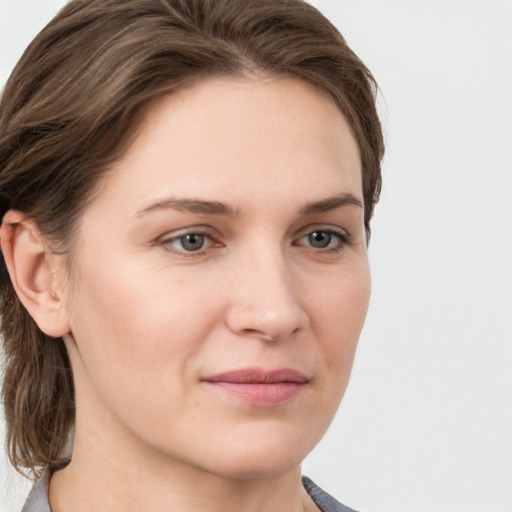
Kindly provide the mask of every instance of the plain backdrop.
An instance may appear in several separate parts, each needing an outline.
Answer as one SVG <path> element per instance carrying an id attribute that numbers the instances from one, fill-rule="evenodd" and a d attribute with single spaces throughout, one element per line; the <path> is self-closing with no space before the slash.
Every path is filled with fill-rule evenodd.
<path id="1" fill-rule="evenodd" d="M 378 80 L 382 92 L 379 102 L 387 140 L 383 194 L 374 219 L 370 253 L 373 275 L 373 295 L 367 323 L 362 335 L 351 383 L 340 410 L 328 434 L 304 464 L 304 472 L 352 508 L 366 512 L 512 512 L 512 206 L 512 0 L 318 0 L 313 2 L 335 23 Z M 0 85 L 4 82 L 26 45 L 65 2 L 56 0 L 0 0 Z M 29 486 L 9 469 L 3 452 L 0 457 L 0 511 L 19 512 Z"/>

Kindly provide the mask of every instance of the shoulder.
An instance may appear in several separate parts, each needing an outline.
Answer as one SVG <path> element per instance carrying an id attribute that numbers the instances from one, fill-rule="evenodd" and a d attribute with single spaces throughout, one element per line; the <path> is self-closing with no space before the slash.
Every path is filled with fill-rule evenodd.
<path id="1" fill-rule="evenodd" d="M 357 512 L 352 509 L 342 504 L 319 487 L 310 479 L 303 475 L 302 480 L 304 487 L 312 499 L 322 512 Z"/>

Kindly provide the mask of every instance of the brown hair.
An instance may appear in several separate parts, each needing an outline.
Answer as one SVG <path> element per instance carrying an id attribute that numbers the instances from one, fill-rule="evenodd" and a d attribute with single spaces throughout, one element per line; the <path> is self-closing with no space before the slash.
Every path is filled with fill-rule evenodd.
<path id="1" fill-rule="evenodd" d="M 150 100 L 197 80 L 215 75 L 243 75 L 254 71 L 275 76 L 295 77 L 315 85 L 331 95 L 348 121 L 358 144 L 362 162 L 366 233 L 381 186 L 380 164 L 383 154 L 382 133 L 375 105 L 376 84 L 370 72 L 350 49 L 334 26 L 312 6 L 300 0 L 73 0 L 59 13 L 29 46 L 7 82 L 0 104 L 0 215 L 10 208 L 19 210 L 35 221 L 42 233 L 66 252 L 71 246 L 72 235 L 82 212 L 102 176 L 126 145 L 138 114 Z M 17 469 L 27 468 L 36 476 L 40 468 L 60 458 L 74 420 L 73 378 L 64 344 L 43 334 L 21 304 L 8 278 L 4 274 L 1 310 L 5 357 L 3 399 L 7 424 L 7 443 L 10 460 Z"/>

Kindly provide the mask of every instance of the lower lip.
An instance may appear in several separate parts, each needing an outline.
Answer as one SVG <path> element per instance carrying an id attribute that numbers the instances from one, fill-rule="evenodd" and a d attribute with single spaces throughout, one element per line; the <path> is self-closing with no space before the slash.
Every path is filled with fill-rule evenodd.
<path id="1" fill-rule="evenodd" d="M 269 383 L 225 382 L 221 381 L 219 382 L 205 381 L 206 384 L 220 392 L 227 394 L 249 403 L 256 405 L 266 406 L 281 405 L 289 402 L 301 394 L 305 387 L 306 383 L 285 382 Z"/>

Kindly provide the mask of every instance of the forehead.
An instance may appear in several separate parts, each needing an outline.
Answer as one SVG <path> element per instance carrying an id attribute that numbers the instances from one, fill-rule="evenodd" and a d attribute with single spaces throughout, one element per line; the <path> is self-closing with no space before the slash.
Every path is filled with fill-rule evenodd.
<path id="1" fill-rule="evenodd" d="M 134 141 L 109 174 L 106 190 L 118 197 L 128 195 L 139 205 L 162 194 L 194 196 L 215 200 L 236 200 L 237 190 L 243 197 L 244 187 L 253 195 L 268 196 L 273 189 L 300 197 L 306 190 L 326 196 L 338 191 L 361 194 L 361 167 L 358 147 L 347 122 L 330 95 L 302 81 L 288 78 L 215 78 L 203 81 L 159 98 L 148 106 Z"/>

